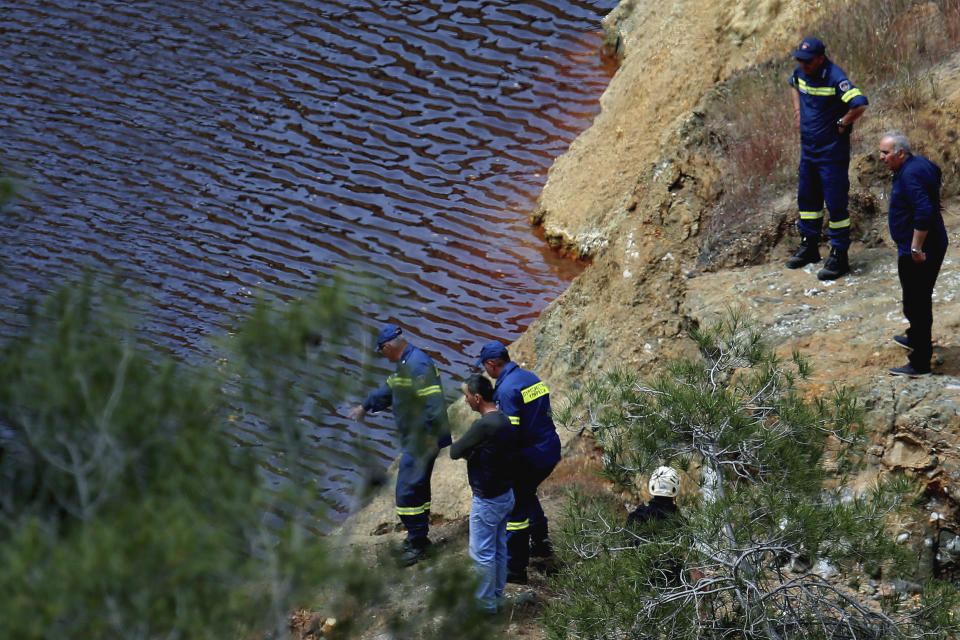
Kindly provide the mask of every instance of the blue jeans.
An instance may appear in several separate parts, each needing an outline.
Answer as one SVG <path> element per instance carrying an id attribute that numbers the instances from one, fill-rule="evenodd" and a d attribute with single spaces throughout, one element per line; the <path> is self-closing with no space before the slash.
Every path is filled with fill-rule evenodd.
<path id="1" fill-rule="evenodd" d="M 483 609 L 496 614 L 499 600 L 503 598 L 503 593 L 506 581 L 507 565 L 506 522 L 514 504 L 513 490 L 509 490 L 499 496 L 492 498 L 481 498 L 474 495 L 471 508 L 469 532 L 469 551 L 478 576 L 478 586 L 475 594 L 479 605 Z"/>

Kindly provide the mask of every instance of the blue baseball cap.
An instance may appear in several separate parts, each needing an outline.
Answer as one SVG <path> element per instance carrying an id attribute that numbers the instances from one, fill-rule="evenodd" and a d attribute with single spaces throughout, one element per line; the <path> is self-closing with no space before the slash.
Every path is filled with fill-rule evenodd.
<path id="1" fill-rule="evenodd" d="M 501 342 L 494 340 L 484 344 L 482 348 L 478 359 L 475 364 L 475 368 L 479 368 L 485 360 L 507 356 L 508 358 L 508 353 L 506 348 Z"/>
<path id="2" fill-rule="evenodd" d="M 388 323 L 383 325 L 378 334 L 376 345 L 376 350 L 379 352 L 383 344 L 401 335 L 403 330 L 395 324 Z"/>
<path id="3" fill-rule="evenodd" d="M 814 37 L 810 37 L 802 41 L 793 55 L 794 58 L 803 61 L 809 61 L 816 57 L 825 53 L 825 47 L 822 41 Z"/>

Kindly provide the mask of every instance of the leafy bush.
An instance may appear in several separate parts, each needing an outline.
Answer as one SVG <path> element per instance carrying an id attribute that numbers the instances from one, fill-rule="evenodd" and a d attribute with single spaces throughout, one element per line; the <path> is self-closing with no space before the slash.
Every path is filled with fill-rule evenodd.
<path id="1" fill-rule="evenodd" d="M 0 345 L 0 596 L 0 638 L 242 639 L 288 637 L 288 626 L 333 615 L 339 622 L 324 637 L 350 637 L 379 618 L 389 633 L 404 638 L 458 637 L 468 639 L 490 637 L 490 621 L 473 607 L 473 568 L 465 559 L 431 562 L 403 573 L 386 557 L 375 567 L 312 532 L 318 518 L 316 488 L 311 474 L 289 472 L 304 467 L 305 452 L 316 445 L 307 428 L 312 423 L 302 415 L 308 396 L 343 397 L 360 381 L 343 375 L 335 364 L 356 327 L 344 288 L 335 283 L 281 305 L 260 297 L 230 335 L 217 340 L 219 361 L 183 363 L 150 343 L 134 329 L 137 318 L 120 287 L 89 278 L 65 286 L 24 311 L 24 329 Z M 252 424 L 269 431 L 280 452 L 239 443 L 235 430 Z M 283 465 L 285 483 L 268 488 L 263 469 Z M 416 601 L 414 611 L 401 604 Z"/>
<path id="2" fill-rule="evenodd" d="M 147 346 L 137 334 L 121 293 L 90 279 L 66 286 L 28 310 L 25 330 L 1 346 L 0 365 L 0 535 L 5 540 L 0 551 L 0 636 L 12 638 L 75 638 L 238 637 L 246 629 L 284 629 L 290 607 L 326 581 L 339 579 L 338 569 L 317 537 L 305 533 L 309 515 L 304 487 L 293 486 L 281 493 L 265 491 L 254 449 L 237 447 L 229 435 L 231 413 L 240 405 L 264 415 L 264 407 L 293 407 L 299 399 L 264 384 L 260 396 L 250 394 L 250 385 L 266 379 L 287 377 L 308 358 L 296 305 L 276 314 L 269 328 L 249 320 L 233 342 L 238 354 L 250 356 L 252 342 L 264 346 L 255 363 L 235 355 L 228 370 L 187 366 Z M 345 306 L 333 304 L 335 292 L 321 290 L 315 298 L 328 306 L 311 308 L 311 322 L 335 332 Z M 280 526 L 267 524 L 266 516 L 280 499 L 301 509 Z M 287 411 L 286 429 L 296 433 L 298 421 Z M 242 398 L 229 389 L 244 390 Z"/>

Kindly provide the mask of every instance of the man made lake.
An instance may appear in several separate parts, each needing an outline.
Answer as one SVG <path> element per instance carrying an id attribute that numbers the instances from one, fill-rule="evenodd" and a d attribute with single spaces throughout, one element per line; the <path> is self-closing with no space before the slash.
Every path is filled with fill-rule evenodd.
<path id="1" fill-rule="evenodd" d="M 370 281 L 386 290 L 393 304 L 386 308 L 370 307 L 361 330 L 371 335 L 383 321 L 396 322 L 438 362 L 451 400 L 483 340 L 513 341 L 579 271 L 579 266 L 552 253 L 526 222 L 551 165 L 600 110 L 598 100 L 614 69 L 600 54 L 600 22 L 617 0 L 470 1 L 144 0 L 133 2 L 62 0 L 5 0 L 0 31 L 0 160 L 26 178 L 28 189 L 1 221 L 0 333 L 9 334 L 18 323 L 10 309 L 85 269 L 120 274 L 131 291 L 146 292 L 153 306 L 143 328 L 159 342 L 188 358 L 206 350 L 206 337 L 222 333 L 258 289 L 289 299 L 340 270 L 360 294 Z M 356 482 L 356 465 L 335 455 L 352 436 L 344 415 L 360 398 L 318 399 L 330 415 L 316 425 L 317 460 L 305 471 L 316 474 L 326 503 L 342 512 L 341 490 Z M 369 447 L 384 462 L 394 455 L 390 415 L 371 419 Z M 270 433 L 241 433 L 238 439 L 269 447 Z M 361 357 L 346 353 L 338 367 L 359 368 Z"/>

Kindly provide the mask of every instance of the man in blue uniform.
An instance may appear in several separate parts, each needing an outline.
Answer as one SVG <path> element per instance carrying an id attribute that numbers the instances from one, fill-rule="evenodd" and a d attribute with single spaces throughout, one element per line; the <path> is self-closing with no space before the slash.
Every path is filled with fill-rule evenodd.
<path id="1" fill-rule="evenodd" d="M 549 475 L 561 458 L 560 442 L 552 417 L 548 388 L 536 375 L 511 362 L 507 349 L 498 340 L 484 344 L 475 366 L 483 366 L 489 376 L 496 380 L 494 398 L 498 407 L 520 431 L 514 486 L 515 505 L 507 524 L 508 569 L 507 582 L 526 584 L 529 556 L 544 557 L 552 556 L 552 547 L 548 537 L 547 519 L 536 494 L 537 488 Z"/>
<path id="2" fill-rule="evenodd" d="M 931 368 L 932 344 L 931 338 L 932 320 L 932 294 L 948 243 L 940 202 L 941 170 L 936 164 L 921 156 L 912 155 L 907 138 L 900 131 L 888 131 L 878 143 L 879 156 L 884 163 L 893 173 L 893 186 L 890 194 L 888 220 L 890 232 L 898 251 L 898 274 L 901 285 L 903 310 L 909 325 L 906 335 L 895 335 L 892 340 L 910 351 L 908 365 L 891 369 L 890 374 L 913 377 L 929 375 Z"/>
<path id="3" fill-rule="evenodd" d="M 379 331 L 376 350 L 396 365 L 396 369 L 379 388 L 370 393 L 363 404 L 351 410 L 350 419 L 361 420 L 367 412 L 377 412 L 392 406 L 400 441 L 401 454 L 396 487 L 396 510 L 408 534 L 400 550 L 400 561 L 405 567 L 417 563 L 425 554 L 430 543 L 428 535 L 431 495 L 430 481 L 435 461 L 441 448 L 451 445 L 451 439 L 445 401 L 438 370 L 431 358 L 421 350 L 408 343 L 400 328 L 393 324 L 386 324 Z"/>
<path id="4" fill-rule="evenodd" d="M 801 245 L 785 265 L 793 270 L 821 260 L 818 246 L 823 223 L 824 202 L 829 212 L 829 238 L 831 250 L 825 265 L 817 274 L 820 280 L 834 280 L 849 272 L 848 250 L 850 243 L 850 221 L 848 211 L 850 140 L 853 124 L 865 111 L 868 101 L 847 77 L 844 71 L 825 56 L 824 44 L 818 38 L 806 38 L 793 53 L 799 64 L 790 79 L 790 83 L 796 123 L 801 135 L 801 157 L 798 173 L 798 229 L 802 237 Z"/>

